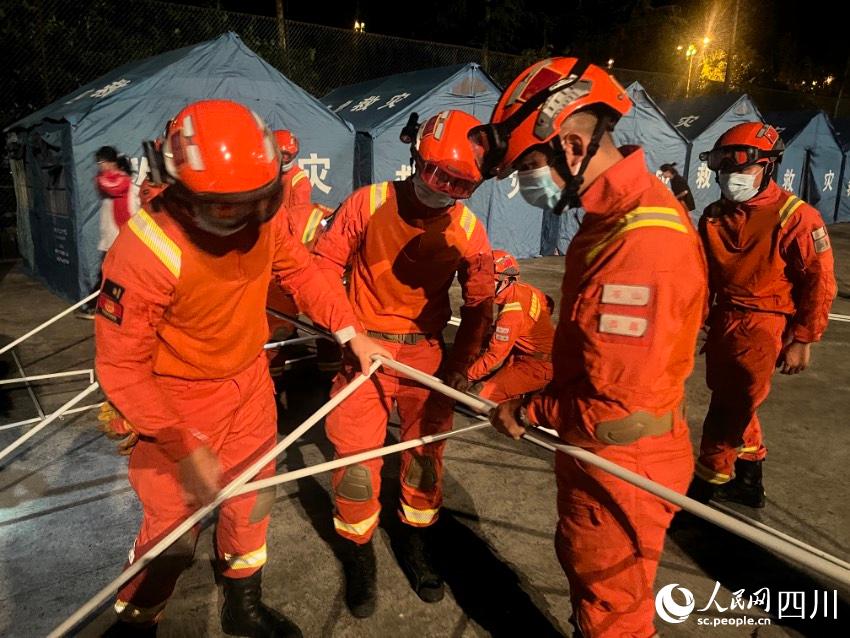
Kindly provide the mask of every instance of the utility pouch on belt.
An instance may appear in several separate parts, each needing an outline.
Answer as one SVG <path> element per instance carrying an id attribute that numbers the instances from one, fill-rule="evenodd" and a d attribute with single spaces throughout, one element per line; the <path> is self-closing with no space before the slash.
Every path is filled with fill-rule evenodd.
<path id="1" fill-rule="evenodd" d="M 642 411 L 638 411 L 624 418 L 610 421 L 601 422 L 596 426 L 595 435 L 600 442 L 612 445 L 628 445 L 642 438 L 664 434 L 672 430 L 673 422 L 673 413 L 669 412 L 657 417 Z"/>

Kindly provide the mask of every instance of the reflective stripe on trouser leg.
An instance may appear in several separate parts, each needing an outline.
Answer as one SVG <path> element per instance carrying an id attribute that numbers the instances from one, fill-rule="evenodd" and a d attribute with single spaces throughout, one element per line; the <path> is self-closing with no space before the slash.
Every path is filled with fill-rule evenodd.
<path id="1" fill-rule="evenodd" d="M 238 577 L 244 574 L 246 577 L 253 574 L 265 564 L 267 560 L 267 547 L 264 543 L 259 549 L 242 554 L 231 554 L 227 553 L 223 554 L 222 558 L 225 564 L 225 575 L 229 577 Z M 233 575 L 229 572 L 238 572 Z"/>
<path id="2" fill-rule="evenodd" d="M 401 500 L 398 517 L 406 524 L 422 527 L 430 525 L 437 521 L 442 499 L 443 454 L 446 441 L 402 451 L 401 458 Z M 413 383 L 404 383 L 400 389 L 397 400 L 402 440 L 408 440 L 451 430 L 453 417 L 453 401 L 440 394 Z M 436 370 L 440 363 L 441 351 L 432 348 L 410 353 L 417 362 L 409 363 L 428 373 Z"/>

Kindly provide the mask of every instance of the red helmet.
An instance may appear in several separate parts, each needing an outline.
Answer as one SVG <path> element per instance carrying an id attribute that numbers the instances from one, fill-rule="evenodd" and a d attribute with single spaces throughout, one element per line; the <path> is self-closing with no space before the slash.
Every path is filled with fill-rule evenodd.
<path id="1" fill-rule="evenodd" d="M 519 263 L 513 255 L 503 250 L 497 249 L 492 251 L 495 270 L 495 275 L 497 279 L 508 277 L 518 277 L 520 273 Z"/>
<path id="2" fill-rule="evenodd" d="M 538 62 L 521 73 L 503 93 L 493 112 L 490 124 L 479 127 L 472 132 L 471 138 L 477 149 L 482 172 L 485 177 L 505 177 L 514 171 L 513 165 L 529 148 L 548 142 L 557 135 L 564 120 L 579 110 L 598 105 L 607 107 L 616 120 L 630 110 L 632 103 L 624 88 L 604 69 L 575 58 L 567 57 L 555 57 Z"/>
<path id="3" fill-rule="evenodd" d="M 708 168 L 714 171 L 732 172 L 756 163 L 763 163 L 768 164 L 780 159 L 785 148 L 777 130 L 769 124 L 758 122 L 746 122 L 734 126 L 725 132 L 716 142 L 712 150 L 701 152 L 699 156 L 700 160 L 707 162 Z"/>
<path id="4" fill-rule="evenodd" d="M 264 223 L 277 212 L 281 195 L 280 176 L 280 157 L 271 133 L 258 115 L 244 106 L 228 100 L 202 100 L 185 107 L 171 122 L 162 149 L 165 170 L 172 184 L 163 194 L 203 229 L 215 234 L 226 235 L 243 228 L 253 217 Z"/>
<path id="5" fill-rule="evenodd" d="M 468 136 L 471 129 L 481 124 L 479 120 L 465 112 L 454 110 L 449 110 L 441 112 L 427 120 L 418 130 L 413 147 L 413 153 L 416 165 L 416 174 L 432 189 L 446 194 L 456 199 L 464 199 L 470 197 L 482 180 L 474 152 Z"/>
<path id="6" fill-rule="evenodd" d="M 281 154 L 283 164 L 288 164 L 293 161 L 298 154 L 300 148 L 298 139 L 290 130 L 275 130 L 274 137 Z"/>

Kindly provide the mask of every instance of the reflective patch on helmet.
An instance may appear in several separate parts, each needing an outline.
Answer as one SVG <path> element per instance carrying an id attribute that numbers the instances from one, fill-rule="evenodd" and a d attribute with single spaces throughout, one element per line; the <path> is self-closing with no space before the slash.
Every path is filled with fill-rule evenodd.
<path id="1" fill-rule="evenodd" d="M 183 137 L 191 137 L 195 134 L 193 126 L 193 121 L 191 116 L 187 114 L 184 118 L 181 124 L 181 129 Z"/>
<path id="2" fill-rule="evenodd" d="M 630 306 L 644 306 L 648 305 L 650 297 L 650 290 L 648 286 L 623 285 L 613 284 L 603 284 L 601 303 L 625 305 Z"/>
<path id="3" fill-rule="evenodd" d="M 625 315 L 605 314 L 601 314 L 599 322 L 598 332 L 633 337 L 642 337 L 646 333 L 648 325 L 648 321 L 644 318 Z"/>
<path id="4" fill-rule="evenodd" d="M 816 253 L 821 253 L 832 248 L 825 227 L 821 227 L 812 232 L 812 236 Z"/>
<path id="5" fill-rule="evenodd" d="M 205 166 L 198 146 L 194 144 L 190 144 L 185 147 L 186 158 L 190 166 L 193 170 L 200 171 L 204 170 Z"/>
<path id="6" fill-rule="evenodd" d="M 588 80 L 580 80 L 555 93 L 548 98 L 541 108 L 535 126 L 534 132 L 536 137 L 541 140 L 548 138 L 554 131 L 554 120 L 560 112 L 564 110 L 568 105 L 590 93 L 592 86 L 592 82 Z M 566 83 L 572 81 L 572 75 L 561 82 Z"/>

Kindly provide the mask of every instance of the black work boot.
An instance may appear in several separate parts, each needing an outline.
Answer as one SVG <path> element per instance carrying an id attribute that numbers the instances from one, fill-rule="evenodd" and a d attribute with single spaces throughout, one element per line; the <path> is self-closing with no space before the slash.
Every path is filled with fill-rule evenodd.
<path id="1" fill-rule="evenodd" d="M 237 579 L 222 577 L 224 601 L 221 613 L 221 628 L 227 635 L 255 638 L 302 638 L 302 633 L 298 627 L 281 613 L 265 605 L 261 600 L 262 593 L 261 589 L 262 569 L 249 577 Z"/>
<path id="2" fill-rule="evenodd" d="M 735 463 L 735 477 L 730 481 L 716 488 L 714 496 L 718 500 L 738 503 L 753 508 L 763 508 L 765 504 L 765 494 L 762 482 L 762 461 L 750 461 L 737 459 Z"/>
<path id="3" fill-rule="evenodd" d="M 376 561 L 372 540 L 364 544 L 358 544 L 349 540 L 345 540 L 345 549 L 342 559 L 345 581 L 345 600 L 351 614 L 357 618 L 368 618 L 376 611 L 377 589 Z"/>
<path id="4" fill-rule="evenodd" d="M 158 625 L 156 623 L 146 624 L 133 623 L 120 620 L 116 620 L 101 636 L 101 638 L 156 638 Z"/>
<path id="5" fill-rule="evenodd" d="M 703 504 L 708 504 L 711 499 L 714 495 L 717 485 L 711 483 L 703 479 L 698 476 L 694 476 L 689 486 L 686 496 Z"/>
<path id="6" fill-rule="evenodd" d="M 434 539 L 434 531 L 433 526 L 420 528 L 407 525 L 403 525 L 404 531 L 399 558 L 401 566 L 417 595 L 424 601 L 430 603 L 436 603 L 443 599 L 445 589 L 443 580 L 433 565 L 432 554 Z"/>

